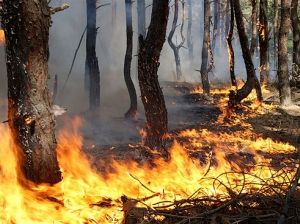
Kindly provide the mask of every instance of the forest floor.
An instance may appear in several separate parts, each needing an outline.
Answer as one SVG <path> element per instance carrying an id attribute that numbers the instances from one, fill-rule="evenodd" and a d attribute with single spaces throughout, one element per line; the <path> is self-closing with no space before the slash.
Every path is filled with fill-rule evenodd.
<path id="1" fill-rule="evenodd" d="M 252 132 L 244 138 L 252 138 L 254 143 L 256 138 L 269 139 L 275 142 L 285 143 L 295 147 L 299 151 L 288 152 L 280 151 L 276 153 L 270 153 L 263 150 L 258 152 L 261 156 L 271 162 L 269 166 L 276 170 L 280 170 L 286 167 L 296 167 L 300 160 L 299 154 L 300 138 L 300 108 L 296 105 L 300 103 L 300 91 L 295 89 L 293 95 L 295 105 L 288 108 L 280 108 L 278 104 L 278 93 L 271 91 L 265 97 L 265 106 L 259 110 L 251 109 L 250 102 L 243 102 L 244 106 L 237 110 L 233 120 L 224 118 L 222 122 L 218 121 L 224 111 L 220 105 L 227 96 L 222 93 L 208 97 L 194 90 L 196 85 L 188 83 L 169 83 L 163 83 L 163 85 L 169 112 L 170 135 L 168 139 L 168 148 L 176 141 L 187 146 L 186 151 L 191 158 L 196 159 L 202 164 L 218 165 L 218 160 L 208 157 L 214 153 L 220 141 L 228 141 L 222 135 L 228 135 L 229 147 L 233 147 L 232 136 L 237 139 L 238 144 L 242 145 L 243 133 Z M 300 192 L 298 188 L 294 193 L 296 197 L 287 198 L 286 194 L 293 182 L 287 183 L 283 186 L 268 186 L 264 193 L 254 193 L 250 196 L 229 191 L 230 198 L 222 202 L 208 203 L 212 199 L 200 200 L 199 198 L 182 202 L 174 202 L 171 209 L 159 210 L 160 214 L 166 217 L 163 222 L 148 218 L 148 222 L 143 223 L 166 223 L 170 224 L 189 223 L 276 223 L 281 215 L 290 223 L 300 223 L 300 218 L 298 214 L 300 210 Z M 87 148 L 86 152 L 93 163 L 101 173 L 108 171 L 105 163 L 98 162 L 111 160 L 120 161 L 132 160 L 142 165 L 146 163 L 155 166 L 155 160 L 162 155 L 158 152 L 154 152 L 138 143 L 136 144 L 124 144 Z M 248 151 L 242 150 L 238 152 L 228 152 L 226 159 L 234 161 L 243 173 L 250 167 L 256 166 L 253 155 Z M 181 134 L 187 130 L 196 130 L 200 138 L 211 137 L 202 134 L 204 129 L 209 135 L 215 135 L 221 139 L 213 139 L 208 145 L 204 138 L 200 146 L 192 144 L 191 137 Z M 137 208 L 129 212 L 135 218 L 126 220 L 126 224 L 141 223 L 139 216 L 145 216 L 145 209 Z M 138 120 L 134 125 L 139 122 L 141 127 L 144 120 Z M 288 213 L 283 209 L 288 205 L 289 209 Z M 272 195 L 271 190 L 278 193 Z M 152 216 L 155 212 L 148 211 Z"/>

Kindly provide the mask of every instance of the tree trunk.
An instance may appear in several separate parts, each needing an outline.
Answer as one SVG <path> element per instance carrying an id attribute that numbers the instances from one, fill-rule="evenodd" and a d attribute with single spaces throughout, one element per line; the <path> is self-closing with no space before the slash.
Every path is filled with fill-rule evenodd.
<path id="1" fill-rule="evenodd" d="M 202 56 L 201 69 L 200 69 L 202 84 L 204 93 L 206 94 L 210 94 L 210 87 L 208 75 L 208 58 L 209 54 L 210 36 L 210 21 L 211 13 L 210 4 L 209 0 L 204 0 L 204 32 L 202 50 Z"/>
<path id="2" fill-rule="evenodd" d="M 277 42 L 278 30 L 278 21 L 279 15 L 278 4 L 278 0 L 274 0 L 274 13 L 273 30 L 273 47 L 274 63 L 274 67 L 277 68 L 277 48 L 278 40 Z"/>
<path id="3" fill-rule="evenodd" d="M 131 78 L 131 64 L 132 60 L 133 44 L 133 39 L 132 18 L 132 0 L 125 0 L 126 18 L 126 24 L 127 44 L 126 53 L 125 57 L 124 68 L 124 77 L 127 88 L 129 93 L 130 99 L 130 107 L 128 111 L 126 112 L 125 117 L 128 118 L 133 118 L 136 116 L 137 110 L 137 96 L 134 84 Z"/>
<path id="4" fill-rule="evenodd" d="M 254 66 L 252 60 L 248 42 L 248 38 L 246 34 L 245 29 L 242 12 L 241 9 L 239 0 L 232 0 L 230 4 L 233 4 L 238 33 L 242 50 L 244 60 L 246 68 L 247 74 L 247 80 L 244 86 L 239 90 L 235 93 L 231 92 L 229 97 L 230 97 L 228 105 L 230 106 L 228 107 L 234 107 L 249 95 L 253 89 L 254 88 L 255 88 L 257 93 L 257 97 L 259 101 L 262 101 L 262 95 L 260 86 L 256 76 Z"/>
<path id="5" fill-rule="evenodd" d="M 218 31 L 219 32 L 220 14 L 220 2 L 219 0 L 215 0 L 214 3 L 214 20 L 213 25 L 214 23 L 213 29 L 213 33 L 212 46 L 212 50 L 215 51 L 217 36 L 219 35 Z"/>
<path id="6" fill-rule="evenodd" d="M 182 41 L 179 45 L 175 45 L 172 40 L 174 36 L 177 26 L 178 17 L 178 13 L 179 9 L 178 4 L 179 0 L 175 0 L 174 5 L 175 9 L 174 12 L 174 16 L 171 30 L 168 37 L 168 42 L 173 51 L 175 59 L 176 69 L 177 81 L 179 81 L 181 79 L 182 75 L 180 58 L 179 51 L 182 46 L 183 46 L 184 42 L 184 37 L 182 36 Z M 183 17 L 182 24 L 183 25 L 184 23 L 184 19 Z M 182 30 L 181 29 L 181 33 L 182 35 Z M 182 26 L 181 26 L 182 28 L 184 27 Z M 184 11 L 184 8 L 183 9 Z"/>
<path id="7" fill-rule="evenodd" d="M 228 35 L 230 27 L 230 0 L 226 0 L 226 4 L 225 15 L 225 34 L 224 36 Z"/>
<path id="8" fill-rule="evenodd" d="M 146 9 L 145 0 L 137 0 L 137 4 L 138 20 L 138 35 L 142 35 L 144 38 L 146 35 Z"/>
<path id="9" fill-rule="evenodd" d="M 192 0 L 188 0 L 188 20 L 187 37 L 187 43 L 189 54 L 189 58 L 191 62 L 193 58 L 193 48 L 192 31 L 192 25 L 193 11 L 193 7 Z"/>
<path id="10" fill-rule="evenodd" d="M 141 96 L 145 111 L 147 121 L 146 130 L 147 135 L 145 141 L 146 145 L 152 148 L 163 148 L 165 145 L 164 137 L 168 130 L 168 122 L 167 111 L 164 98 L 163 93 L 158 81 L 158 76 L 157 74 L 160 63 L 159 62 L 160 54 L 165 41 L 168 17 L 169 13 L 168 0 L 154 0 L 153 4 L 151 20 L 146 38 L 143 38 L 140 34 L 139 39 L 140 48 L 139 46 L 138 67 L 138 75 L 141 92 Z"/>
<path id="11" fill-rule="evenodd" d="M 267 14 L 268 6 L 268 1 L 266 0 L 260 0 L 259 9 L 259 36 L 260 56 L 260 83 L 263 85 L 268 85 L 269 81 L 269 57 L 268 53 L 269 49 L 269 41 L 268 20 Z"/>
<path id="12" fill-rule="evenodd" d="M 291 92 L 289 80 L 288 57 L 288 39 L 289 31 L 291 23 L 290 19 L 291 1 L 292 0 L 281 0 L 281 18 L 279 31 L 278 46 L 278 82 L 280 101 L 281 105 L 287 105 L 291 104 Z"/>
<path id="13" fill-rule="evenodd" d="M 8 78 L 8 107 L 9 125 L 12 131 L 14 140 L 18 147 L 19 162 L 21 171 L 26 178 L 36 183 L 46 183 L 55 184 L 61 180 L 61 174 L 57 160 L 54 117 L 51 111 L 51 103 L 49 91 L 47 86 L 49 49 L 48 45 L 49 33 L 49 29 L 51 21 L 49 8 L 46 0 L 36 1 L 32 0 L 22 1 L 18 1 L 4 0 L 3 4 L 2 19 L 6 37 L 7 76 Z"/>
<path id="14" fill-rule="evenodd" d="M 291 17 L 293 32 L 293 65 L 292 74 L 295 79 L 299 80 L 300 76 L 300 20 L 298 14 L 298 9 L 299 1 L 297 0 L 292 0 L 292 4 Z"/>
<path id="15" fill-rule="evenodd" d="M 252 33 L 251 42 L 250 51 L 252 56 L 254 55 L 256 47 L 257 47 L 257 0 L 251 0 L 252 9 L 251 18 L 251 28 L 252 26 L 251 35 Z"/>
<path id="16" fill-rule="evenodd" d="M 229 60 L 230 70 L 230 75 L 232 86 L 236 87 L 237 89 L 237 83 L 235 73 L 235 58 L 234 51 L 232 43 L 234 28 L 234 10 L 232 2 L 231 5 L 231 12 L 230 27 L 227 39 L 228 45 Z M 231 1 L 233 0 L 229 0 Z"/>
<path id="17" fill-rule="evenodd" d="M 96 0 L 86 0 L 87 6 L 87 26 L 86 49 L 86 77 L 88 77 L 89 83 L 89 94 L 90 110 L 94 110 L 100 106 L 100 74 L 97 56 L 96 55 L 96 39 L 97 35 L 96 18 Z"/>

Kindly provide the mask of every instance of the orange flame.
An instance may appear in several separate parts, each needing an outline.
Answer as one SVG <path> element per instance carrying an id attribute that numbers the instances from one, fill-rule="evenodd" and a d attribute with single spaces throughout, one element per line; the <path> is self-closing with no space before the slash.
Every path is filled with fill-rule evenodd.
<path id="1" fill-rule="evenodd" d="M 282 176 L 278 175 L 274 178 L 275 169 L 263 165 L 270 164 L 270 159 L 262 157 L 261 153 L 287 153 L 296 152 L 295 148 L 291 145 L 275 142 L 270 139 L 263 139 L 250 131 L 244 132 L 237 132 L 230 134 L 223 133 L 217 134 L 207 130 L 186 130 L 179 133 L 178 137 L 186 139 L 185 143 L 174 142 L 171 148 L 171 158 L 168 162 L 161 159 L 154 160 L 156 166 L 140 165 L 133 161 L 101 161 L 111 172 L 98 171 L 90 165 L 89 161 L 82 150 L 83 146 L 83 139 L 79 131 L 82 121 L 78 118 L 74 118 L 71 129 L 62 130 L 59 135 L 58 156 L 64 179 L 61 183 L 51 187 L 47 185 L 36 186 L 32 184 L 30 190 L 20 185 L 17 179 L 17 163 L 13 152 L 14 146 L 8 129 L 0 126 L 0 154 L 1 158 L 0 171 L 0 221 L 4 223 L 77 223 L 121 223 L 123 218 L 122 204 L 119 198 L 124 194 L 130 198 L 141 199 L 149 197 L 149 200 L 137 204 L 141 206 L 147 206 L 154 208 L 158 202 L 160 206 L 170 204 L 175 200 L 183 199 L 188 197 L 215 196 L 228 196 L 226 185 L 231 187 L 233 191 L 241 191 L 245 192 L 258 191 L 261 182 L 282 181 Z M 213 147 L 210 152 L 205 152 L 210 159 L 217 161 L 213 166 L 207 161 L 201 163 L 197 160 L 190 157 L 189 153 Z M 253 156 L 253 160 L 245 169 L 243 159 L 240 153 L 245 153 Z M 217 177 L 222 181 L 223 185 L 215 186 L 213 180 Z M 238 157 L 232 161 L 227 158 L 231 154 Z M 283 175 L 291 178 L 292 173 Z M 245 174 L 244 169 L 249 170 L 249 174 Z M 241 183 L 247 182 L 242 189 Z M 231 172 L 225 176 L 221 174 Z"/>
<path id="2" fill-rule="evenodd" d="M 0 45 L 3 45 L 5 42 L 5 35 L 4 30 L 0 29 Z"/>

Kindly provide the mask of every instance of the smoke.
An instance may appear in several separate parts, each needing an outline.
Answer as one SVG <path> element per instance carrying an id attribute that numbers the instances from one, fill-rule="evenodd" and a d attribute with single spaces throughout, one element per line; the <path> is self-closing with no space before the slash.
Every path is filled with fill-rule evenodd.
<path id="1" fill-rule="evenodd" d="M 115 24 L 113 22 L 111 5 L 101 7 L 97 11 L 98 34 L 97 39 L 97 54 L 99 62 L 101 77 L 101 108 L 95 117 L 88 113 L 88 95 L 84 89 L 85 53 L 85 38 L 80 49 L 71 75 L 64 92 L 60 91 L 69 71 L 73 57 L 81 35 L 86 26 L 86 6 L 85 1 L 69 0 L 70 8 L 62 12 L 55 14 L 52 18 L 53 22 L 50 32 L 50 51 L 49 70 L 50 74 L 49 87 L 51 92 L 53 88 L 54 76 L 58 74 L 58 95 L 55 103 L 68 109 L 68 115 L 80 115 L 86 119 L 84 130 L 86 139 L 95 139 L 97 144 L 121 143 L 138 141 L 139 137 L 138 130 L 144 126 L 143 106 L 139 100 L 139 118 L 135 123 L 126 121 L 122 118 L 129 107 L 129 98 L 123 76 L 123 69 L 126 46 L 125 0 L 118 0 Z M 203 2 L 193 0 L 192 36 L 194 47 L 194 59 L 190 61 L 188 55 L 188 49 L 182 48 L 180 52 L 184 81 L 200 83 L 200 74 L 196 70 L 200 68 L 201 62 L 201 52 L 203 32 Z M 159 81 L 174 81 L 175 75 L 175 63 L 173 53 L 166 40 L 161 57 L 161 65 L 159 71 Z M 227 48 L 220 48 L 215 55 L 215 67 L 214 78 L 223 81 L 229 80 Z M 133 5 L 134 55 L 132 63 L 132 76 L 139 97 L 139 90 L 137 76 L 137 6 L 135 1 Z M 4 48 L 0 47 L 0 99 L 6 99 L 6 80 Z M 235 39 L 236 60 L 236 73 L 245 78 L 245 70 L 241 55 L 239 43 Z M 173 114 L 181 110 L 181 105 L 171 106 L 172 100 L 167 100 L 171 119 L 177 119 Z M 150 21 L 152 1 L 146 1 L 146 23 L 148 27 Z M 0 108 L 0 120 L 6 120 L 6 106 L 1 103 Z M 173 2 L 171 4 L 167 36 L 170 29 L 173 17 Z M 61 4 L 63 0 L 52 0 L 51 6 Z M 188 22 L 186 18 L 184 31 L 186 36 Z M 100 5 L 111 2 L 102 0 L 96 4 Z M 174 38 L 180 38 L 178 27 Z M 63 117 L 58 119 L 58 126 L 62 124 Z M 167 88 L 163 88 L 167 97 L 168 95 Z M 181 23 L 181 15 L 178 22 Z"/>

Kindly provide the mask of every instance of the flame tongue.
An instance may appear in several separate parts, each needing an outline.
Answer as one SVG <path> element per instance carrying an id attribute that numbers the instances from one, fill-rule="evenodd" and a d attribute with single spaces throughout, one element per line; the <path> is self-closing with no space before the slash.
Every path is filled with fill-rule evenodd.
<path id="1" fill-rule="evenodd" d="M 0 45 L 3 45 L 5 42 L 5 37 L 4 30 L 0 29 Z"/>
<path id="2" fill-rule="evenodd" d="M 241 192 L 249 193 L 261 190 L 263 185 L 284 182 L 286 178 L 291 178 L 294 170 L 287 167 L 288 159 L 281 158 L 279 163 L 286 168 L 282 169 L 271 167 L 272 154 L 279 153 L 287 154 L 297 152 L 293 146 L 261 138 L 250 131 L 238 131 L 230 134 L 222 133 L 217 134 L 207 130 L 184 130 L 175 137 L 185 140 L 180 143 L 175 141 L 171 149 L 171 157 L 169 161 L 158 159 L 154 160 L 155 166 L 145 164 L 142 166 L 133 161 L 103 161 L 112 172 L 107 172 L 103 176 L 93 168 L 87 158 L 81 150 L 83 140 L 79 132 L 81 122 L 79 118 L 74 118 L 72 130 L 61 132 L 59 136 L 58 153 L 60 165 L 63 171 L 64 178 L 62 182 L 52 187 L 45 185 L 37 186 L 31 185 L 29 190 L 18 183 L 16 170 L 17 164 L 13 151 L 14 147 L 8 130 L 0 126 L 0 154 L 1 158 L 0 171 L 0 202 L 1 206 L 0 215 L 1 222 L 8 223 L 100 223 L 122 223 L 124 207 L 120 198 L 124 195 L 137 200 L 131 200 L 125 206 L 144 206 L 155 207 L 171 205 L 174 201 L 191 197 L 210 197 L 227 198 L 232 193 L 237 194 Z M 269 158 L 264 158 L 263 154 L 269 155 Z"/>

